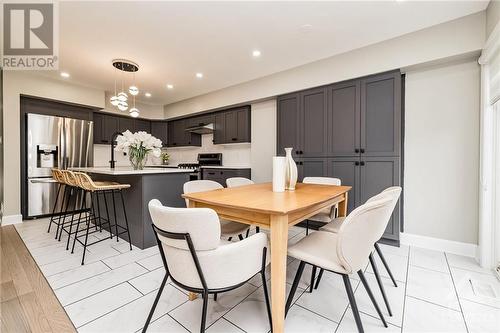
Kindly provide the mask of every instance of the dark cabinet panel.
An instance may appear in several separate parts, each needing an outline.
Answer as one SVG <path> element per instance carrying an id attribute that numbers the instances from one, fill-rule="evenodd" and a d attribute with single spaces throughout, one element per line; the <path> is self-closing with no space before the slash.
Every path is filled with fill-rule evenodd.
<path id="1" fill-rule="evenodd" d="M 333 85 L 329 87 L 328 96 L 329 103 L 328 108 L 329 109 L 328 116 L 328 146 L 329 156 L 358 156 L 360 145 L 360 82 L 357 80 Z"/>
<path id="2" fill-rule="evenodd" d="M 400 184 L 400 159 L 397 157 L 365 157 L 361 159 L 360 174 L 360 204 L 364 204 L 369 198 L 379 193 L 388 187 Z M 384 233 L 384 238 L 399 240 L 400 205 L 398 203 Z"/>
<path id="3" fill-rule="evenodd" d="M 327 162 L 325 159 L 317 158 L 302 158 L 296 161 L 298 172 L 298 181 L 302 181 L 304 177 L 320 177 L 327 176 Z"/>
<path id="4" fill-rule="evenodd" d="M 250 107 L 243 107 L 215 113 L 214 142 L 216 144 L 225 144 L 236 143 L 251 142 L 251 116 Z"/>
<path id="5" fill-rule="evenodd" d="M 215 144 L 220 144 L 225 143 L 225 116 L 223 112 L 220 112 L 215 114 L 214 119 L 215 119 L 214 124 L 214 139 L 213 139 Z"/>
<path id="6" fill-rule="evenodd" d="M 94 113 L 93 116 L 93 128 L 94 132 L 93 137 L 93 143 L 95 144 L 99 144 L 103 143 L 104 137 L 104 115 L 98 113 Z"/>
<path id="7" fill-rule="evenodd" d="M 337 158 L 332 158 L 328 160 L 329 165 L 328 176 L 338 178 L 341 180 L 341 184 L 352 187 L 348 194 L 348 213 L 349 213 L 360 204 L 360 163 L 359 158 L 339 157 Z"/>
<path id="8" fill-rule="evenodd" d="M 236 113 L 236 121 L 237 133 L 238 142 L 251 142 L 251 112 L 249 107 L 244 108 L 233 111 Z"/>
<path id="9" fill-rule="evenodd" d="M 293 147 L 293 156 L 297 156 L 299 151 L 299 141 L 300 136 L 299 129 L 299 93 L 279 96 L 277 102 L 277 121 L 278 125 L 277 132 L 277 155 L 285 155 L 284 148 Z"/>
<path id="10" fill-rule="evenodd" d="M 369 156 L 400 156 L 401 111 L 401 78 L 399 73 L 392 73 L 390 74 L 380 75 L 361 80 L 361 149 L 364 149 L 364 155 Z"/>
<path id="11" fill-rule="evenodd" d="M 299 131 L 299 138 L 298 147 L 300 151 L 299 154 L 305 157 L 317 157 L 326 155 L 327 151 L 327 89 L 325 88 L 306 90 L 300 94 L 300 107 L 299 111 L 300 115 L 300 119 L 301 131 Z"/>
<path id="12" fill-rule="evenodd" d="M 189 124 L 187 119 L 180 119 L 168 122 L 168 146 L 171 147 L 194 146 L 201 146 L 201 135 L 192 133 L 186 130 L 188 124 Z"/>
<path id="13" fill-rule="evenodd" d="M 167 146 L 168 138 L 168 129 L 167 122 L 163 121 L 154 121 L 152 122 L 151 123 L 151 134 L 162 141 L 162 146 L 165 147 Z"/>
<path id="14" fill-rule="evenodd" d="M 102 143 L 110 143 L 112 137 L 114 133 L 119 132 L 119 118 L 114 116 L 108 115 L 103 115 L 104 124 L 103 127 L 103 136 L 101 140 Z"/>
<path id="15" fill-rule="evenodd" d="M 225 130 L 225 143 L 237 142 L 238 138 L 237 113 L 232 111 L 227 111 L 229 112 L 224 112 Z"/>
<path id="16" fill-rule="evenodd" d="M 144 132 L 150 133 L 151 131 L 151 125 L 150 121 L 142 119 L 135 119 L 135 130 L 136 132 L 141 131 L 146 131 Z"/>
<path id="17" fill-rule="evenodd" d="M 127 130 L 131 131 L 133 134 L 135 131 L 135 122 L 133 118 L 129 118 L 121 117 L 119 118 L 118 119 L 119 127 L 119 131 L 123 133 L 124 132 Z"/>
<path id="18" fill-rule="evenodd" d="M 217 182 L 226 187 L 226 179 L 233 177 L 244 177 L 250 179 L 251 177 L 251 169 L 247 168 L 248 169 L 213 168 L 202 168 L 202 179 L 207 180 L 212 180 Z"/>

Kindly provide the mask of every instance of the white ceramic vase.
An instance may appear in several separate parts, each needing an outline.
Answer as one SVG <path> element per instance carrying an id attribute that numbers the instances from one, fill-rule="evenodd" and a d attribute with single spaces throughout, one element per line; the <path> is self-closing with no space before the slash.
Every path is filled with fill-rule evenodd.
<path id="1" fill-rule="evenodd" d="M 273 180 L 272 184 L 273 192 L 284 192 L 285 190 L 285 177 L 286 161 L 285 157 L 273 157 Z"/>
<path id="2" fill-rule="evenodd" d="M 286 180 L 286 190 L 294 191 L 297 182 L 298 174 L 297 167 L 295 162 L 292 157 L 292 152 L 293 148 L 285 148 L 286 156 L 285 154 L 286 162 L 285 178 Z"/>

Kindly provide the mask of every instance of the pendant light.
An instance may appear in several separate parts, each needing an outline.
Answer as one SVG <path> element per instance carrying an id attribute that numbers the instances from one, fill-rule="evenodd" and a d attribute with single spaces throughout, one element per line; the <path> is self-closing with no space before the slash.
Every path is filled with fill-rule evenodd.
<path id="1" fill-rule="evenodd" d="M 137 118 L 139 115 L 139 110 L 136 108 L 135 103 L 135 94 L 133 97 L 133 106 L 129 111 L 129 115 L 134 118 Z"/>
<path id="2" fill-rule="evenodd" d="M 134 96 L 138 95 L 139 91 L 139 90 L 135 84 L 135 72 L 133 72 L 133 83 L 129 88 L 129 93 L 133 96 Z"/>
<path id="3" fill-rule="evenodd" d="M 135 106 L 135 96 L 139 94 L 139 90 L 135 83 L 135 72 L 137 72 L 139 68 L 137 64 L 128 60 L 122 59 L 114 59 L 112 62 L 113 67 L 121 71 L 121 90 L 117 95 L 116 86 L 116 77 L 115 80 L 115 95 L 110 98 L 110 101 L 112 105 L 117 107 L 120 111 L 129 111 L 129 115 L 132 117 L 139 117 L 139 110 Z M 128 92 L 133 98 L 133 107 L 129 110 L 128 97 L 127 93 L 124 86 L 124 73 L 133 73 L 133 80 L 132 85 L 128 87 Z"/>

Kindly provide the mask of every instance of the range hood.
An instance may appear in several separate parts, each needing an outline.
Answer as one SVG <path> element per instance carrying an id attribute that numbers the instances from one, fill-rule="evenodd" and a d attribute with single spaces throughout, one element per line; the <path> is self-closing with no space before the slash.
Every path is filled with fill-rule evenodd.
<path id="1" fill-rule="evenodd" d="M 209 134 L 214 132 L 214 127 L 213 123 L 210 123 L 206 124 L 201 124 L 194 126 L 189 127 L 185 129 L 187 131 L 192 133 L 201 134 Z"/>

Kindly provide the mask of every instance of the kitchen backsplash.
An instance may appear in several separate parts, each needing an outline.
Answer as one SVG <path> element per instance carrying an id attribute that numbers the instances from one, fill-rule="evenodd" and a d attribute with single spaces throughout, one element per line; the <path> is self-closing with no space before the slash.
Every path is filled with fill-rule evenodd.
<path id="1" fill-rule="evenodd" d="M 187 163 L 196 163 L 198 153 L 222 153 L 223 157 L 223 165 L 228 166 L 250 166 L 251 162 L 251 143 L 220 145 L 214 145 L 212 141 L 213 139 L 213 134 L 204 134 L 202 137 L 202 147 L 190 147 L 170 148 L 166 149 L 170 156 L 170 164 Z"/>
<path id="2" fill-rule="evenodd" d="M 164 149 L 170 154 L 170 164 L 175 165 L 179 163 L 196 163 L 198 153 L 223 153 L 223 165 L 230 166 L 250 166 L 251 162 L 251 143 L 220 145 L 213 145 L 213 134 L 204 134 L 202 137 L 202 147 L 190 147 L 170 148 Z M 99 167 L 104 167 L 109 166 L 110 156 L 110 145 L 94 145 L 94 166 Z M 130 166 L 128 156 L 124 156 L 122 152 L 115 152 L 116 166 Z M 147 165 L 156 165 L 161 164 L 161 160 L 150 155 L 148 158 Z"/>

